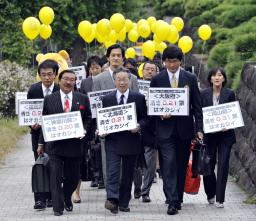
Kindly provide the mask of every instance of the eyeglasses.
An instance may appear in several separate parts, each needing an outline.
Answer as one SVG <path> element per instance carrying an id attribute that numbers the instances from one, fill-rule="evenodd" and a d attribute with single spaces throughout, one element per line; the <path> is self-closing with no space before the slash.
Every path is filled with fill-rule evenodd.
<path id="1" fill-rule="evenodd" d="M 62 78 L 64 81 L 68 81 L 72 82 L 72 83 L 76 81 L 76 79 L 74 78 L 69 78 L 66 77 Z"/>

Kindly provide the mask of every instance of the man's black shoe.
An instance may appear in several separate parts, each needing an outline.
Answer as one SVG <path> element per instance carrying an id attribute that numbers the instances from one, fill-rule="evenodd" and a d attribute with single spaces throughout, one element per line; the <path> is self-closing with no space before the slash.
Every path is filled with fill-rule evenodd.
<path id="1" fill-rule="evenodd" d="M 118 213 L 118 208 L 117 204 L 109 200 L 106 200 L 105 203 L 105 208 L 109 210 L 110 210 L 111 213 L 116 214 Z"/>
<path id="2" fill-rule="evenodd" d="M 174 215 L 178 213 L 178 211 L 174 205 L 169 205 L 168 207 L 167 214 L 170 215 Z"/>
<path id="3" fill-rule="evenodd" d="M 64 206 L 65 210 L 69 212 L 73 211 L 73 205 L 71 201 L 69 202 L 64 202 Z"/>
<path id="4" fill-rule="evenodd" d="M 181 210 L 182 209 L 181 204 L 182 203 L 178 202 L 175 204 L 175 206 L 177 210 Z"/>
<path id="5" fill-rule="evenodd" d="M 135 199 L 139 199 L 141 195 L 141 189 L 137 188 L 139 189 L 135 188 L 134 193 L 134 197 Z"/>
<path id="6" fill-rule="evenodd" d="M 52 200 L 47 200 L 46 203 L 46 207 L 50 208 L 50 207 L 54 206 L 52 204 Z"/>
<path id="7" fill-rule="evenodd" d="M 64 214 L 63 213 L 62 211 L 54 211 L 54 215 L 56 216 L 60 216 Z"/>
<path id="8" fill-rule="evenodd" d="M 34 206 L 34 209 L 38 210 L 42 210 L 46 208 L 45 202 L 44 204 L 42 201 L 37 201 Z"/>
<path id="9" fill-rule="evenodd" d="M 151 200 L 149 196 L 145 195 L 146 196 L 142 196 L 142 202 L 146 203 L 151 202 Z"/>
<path id="10" fill-rule="evenodd" d="M 123 207 L 119 206 L 119 211 L 126 212 L 130 212 L 130 208 L 128 207 Z"/>

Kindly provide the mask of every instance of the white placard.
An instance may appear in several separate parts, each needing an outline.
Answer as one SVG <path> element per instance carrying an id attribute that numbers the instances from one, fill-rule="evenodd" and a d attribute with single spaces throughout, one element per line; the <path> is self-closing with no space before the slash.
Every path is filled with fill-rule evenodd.
<path id="1" fill-rule="evenodd" d="M 76 78 L 76 85 L 78 89 L 80 89 L 81 83 L 82 80 L 86 78 L 86 74 L 85 67 L 83 66 L 77 66 L 73 67 L 70 67 L 69 69 L 75 72 L 77 80 Z"/>
<path id="2" fill-rule="evenodd" d="M 18 107 L 18 102 L 19 100 L 23 100 L 27 99 L 27 92 L 15 92 L 15 112 L 17 116 L 19 112 L 18 108 L 19 106 Z"/>
<path id="3" fill-rule="evenodd" d="M 170 113 L 173 116 L 188 116 L 189 114 L 189 92 L 188 88 L 149 88 L 148 109 L 148 115 L 162 115 Z"/>
<path id="4" fill-rule="evenodd" d="M 146 102 L 148 99 L 148 90 L 150 86 L 150 81 L 142 80 L 138 80 L 138 84 L 139 92 L 145 96 Z"/>
<path id="5" fill-rule="evenodd" d="M 104 96 L 116 90 L 117 89 L 107 89 L 109 90 L 105 90 L 90 92 L 88 92 L 88 96 L 90 101 L 91 112 L 92 114 L 92 118 L 96 118 L 97 114 L 96 112 L 97 108 L 102 108 L 102 100 L 103 96 Z"/>
<path id="6" fill-rule="evenodd" d="M 29 126 L 33 125 L 37 123 L 41 125 L 41 118 L 42 114 L 43 104 L 44 99 L 27 99 L 25 100 L 19 100 L 18 103 L 18 116 L 19 126 Z"/>
<path id="7" fill-rule="evenodd" d="M 222 130 L 225 129 L 231 129 L 244 126 L 244 123 L 243 118 L 241 112 L 240 106 L 238 101 L 234 101 L 236 102 L 231 102 L 215 106 L 205 107 L 203 109 L 203 118 L 204 132 L 207 133 L 217 132 Z"/>
<path id="8" fill-rule="evenodd" d="M 84 134 L 84 130 L 80 111 L 74 111 L 72 112 L 71 112 L 56 114 L 42 116 L 42 128 L 44 139 L 46 142 L 73 138 L 78 138 L 83 136 Z"/>
<path id="9" fill-rule="evenodd" d="M 97 126 L 99 131 L 99 135 L 106 134 L 123 131 L 134 129 L 137 127 L 137 118 L 135 104 L 133 101 L 133 103 L 123 104 L 125 105 L 120 105 L 97 109 Z"/>

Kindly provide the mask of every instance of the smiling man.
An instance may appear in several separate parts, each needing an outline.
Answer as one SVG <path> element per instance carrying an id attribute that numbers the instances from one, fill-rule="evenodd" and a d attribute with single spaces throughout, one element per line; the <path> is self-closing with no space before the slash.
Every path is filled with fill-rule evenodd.
<path id="1" fill-rule="evenodd" d="M 77 186 L 79 179 L 79 162 L 82 155 L 83 139 L 76 138 L 61 140 L 45 143 L 43 138 L 42 131 L 41 131 L 39 140 L 38 153 L 39 154 L 45 151 L 49 154 L 50 174 L 50 184 L 52 196 L 54 215 L 58 216 L 62 215 L 64 209 L 70 213 L 73 209 L 73 205 L 71 201 L 71 196 Z M 60 91 L 56 92 L 44 98 L 43 115 L 48 115 L 73 111 L 80 111 L 84 128 L 86 134 L 90 128 L 91 122 L 91 113 L 89 100 L 87 95 L 84 95 L 78 92 L 74 92 L 74 88 L 76 81 L 76 76 L 74 72 L 70 70 L 64 70 L 59 75 L 59 81 Z M 62 184 L 63 176 L 64 176 L 63 186 Z"/>

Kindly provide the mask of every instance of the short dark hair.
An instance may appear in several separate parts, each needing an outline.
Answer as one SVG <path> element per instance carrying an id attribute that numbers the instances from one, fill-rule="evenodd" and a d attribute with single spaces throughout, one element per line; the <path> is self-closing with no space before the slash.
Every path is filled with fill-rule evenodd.
<path id="1" fill-rule="evenodd" d="M 218 67 L 216 68 L 209 69 L 211 70 L 209 71 L 207 79 L 211 87 L 213 85 L 211 81 L 211 77 L 215 75 L 216 75 L 216 74 L 218 71 L 221 72 L 222 76 L 223 74 L 224 80 L 222 83 L 223 88 L 227 83 L 227 77 L 224 69 L 220 67 Z"/>
<path id="2" fill-rule="evenodd" d="M 51 59 L 48 59 L 44 61 L 40 64 L 39 64 L 38 68 L 38 72 L 39 76 L 40 74 L 41 69 L 50 68 L 52 68 L 54 73 L 55 73 L 56 76 L 58 74 L 59 66 L 57 62 Z"/>
<path id="3" fill-rule="evenodd" d="M 181 62 L 183 58 L 183 54 L 181 49 L 175 45 L 171 45 L 169 46 L 168 47 L 164 49 L 162 57 L 162 60 L 165 61 L 167 59 L 179 59 Z"/>
<path id="4" fill-rule="evenodd" d="M 119 44 L 115 44 L 113 45 L 112 45 L 108 48 L 106 53 L 106 57 L 109 58 L 110 54 L 113 49 L 118 49 L 118 47 L 121 51 L 123 59 L 125 56 L 125 51 L 123 47 Z"/>
<path id="5" fill-rule="evenodd" d="M 103 65 L 100 57 L 96 55 L 93 56 L 89 57 L 87 61 L 86 72 L 87 76 L 89 76 L 89 70 L 92 65 L 92 64 L 96 64 L 100 66 L 101 68 L 102 66 Z"/>
<path id="6" fill-rule="evenodd" d="M 116 69 L 113 71 L 113 79 L 115 80 L 116 75 L 121 72 L 124 72 L 128 74 L 128 78 L 130 79 L 131 77 L 131 73 L 129 69 L 122 67 L 120 67 Z"/>
<path id="7" fill-rule="evenodd" d="M 70 73 L 75 75 L 76 76 L 75 72 L 73 70 L 67 69 L 62 71 L 61 71 L 58 77 L 59 82 L 61 80 L 64 73 Z M 76 80 L 76 77 L 75 78 Z"/>
<path id="8" fill-rule="evenodd" d="M 155 62 L 148 60 L 149 61 L 145 61 L 143 64 L 142 70 L 143 68 L 144 70 L 145 65 L 147 64 L 151 64 L 155 65 L 156 69 L 157 69 L 158 68 Z M 156 71 L 157 71 L 158 70 L 156 70 Z"/>

